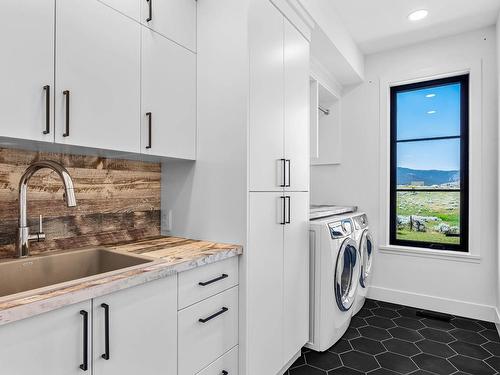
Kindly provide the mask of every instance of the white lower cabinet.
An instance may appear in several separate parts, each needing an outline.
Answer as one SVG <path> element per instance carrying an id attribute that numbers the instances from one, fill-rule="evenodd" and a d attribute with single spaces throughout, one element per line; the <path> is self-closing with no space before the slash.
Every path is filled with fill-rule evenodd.
<path id="1" fill-rule="evenodd" d="M 192 375 L 196 374 L 229 350 L 238 344 L 238 287 L 236 286 L 184 309 L 178 312 L 178 375 Z"/>
<path id="2" fill-rule="evenodd" d="M 196 375 L 238 375 L 238 346 L 236 346 L 200 372 Z"/>
<path id="3" fill-rule="evenodd" d="M 88 355 L 90 348 L 90 340 L 87 341 L 87 348 L 84 347 L 84 336 L 85 319 L 87 319 L 87 328 L 86 333 L 88 340 L 90 336 L 90 325 L 91 301 L 86 301 L 53 311 L 0 327 L 0 373 L 12 375 L 32 375 L 36 374 L 45 375 L 81 375 L 86 373 L 79 367 L 85 365 L 84 352 Z M 90 357 L 87 357 L 87 373 L 90 373 Z"/>
<path id="4" fill-rule="evenodd" d="M 177 375 L 177 299 L 176 276 L 163 279 L 97 298 L 93 300 L 93 375 L 158 375 Z"/>

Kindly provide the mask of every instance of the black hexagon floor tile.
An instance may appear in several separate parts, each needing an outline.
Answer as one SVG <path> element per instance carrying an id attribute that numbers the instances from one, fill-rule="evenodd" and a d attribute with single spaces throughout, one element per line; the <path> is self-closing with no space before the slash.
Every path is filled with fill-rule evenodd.
<path id="1" fill-rule="evenodd" d="M 388 351 L 410 357 L 414 355 L 418 354 L 422 351 L 413 343 L 412 343 L 398 339 L 393 338 L 383 341 L 383 345 L 385 346 Z"/>
<path id="2" fill-rule="evenodd" d="M 403 374 L 408 374 L 418 369 L 414 362 L 408 357 L 402 355 L 388 352 L 375 356 L 381 367 Z"/>
<path id="3" fill-rule="evenodd" d="M 456 352 L 447 345 L 442 343 L 426 339 L 416 343 L 416 346 L 424 353 L 444 358 L 448 358 L 453 356 L 457 354 Z"/>
<path id="4" fill-rule="evenodd" d="M 360 337 L 350 341 L 350 342 L 354 349 L 368 354 L 375 355 L 386 351 L 385 347 L 384 347 L 380 341 L 376 341 L 365 337 Z"/>
<path id="5" fill-rule="evenodd" d="M 492 375 L 497 372 L 485 362 L 468 357 L 458 355 L 449 359 L 449 361 L 460 371 L 476 375 Z"/>
<path id="6" fill-rule="evenodd" d="M 331 370 L 336 368 L 342 366 L 339 355 L 334 353 L 328 352 L 319 353 L 319 352 L 312 351 L 305 354 L 305 360 L 307 364 L 319 368 L 323 370 Z"/>
<path id="7" fill-rule="evenodd" d="M 302 348 L 302 354 L 285 374 L 292 375 L 399 375 L 405 374 L 414 375 L 491 375 L 500 373 L 500 338 L 493 323 L 452 316 L 450 322 L 434 320 L 428 317 L 417 316 L 418 309 L 367 299 L 365 305 L 351 322 L 351 326 L 341 340 L 321 354 L 306 348 Z"/>

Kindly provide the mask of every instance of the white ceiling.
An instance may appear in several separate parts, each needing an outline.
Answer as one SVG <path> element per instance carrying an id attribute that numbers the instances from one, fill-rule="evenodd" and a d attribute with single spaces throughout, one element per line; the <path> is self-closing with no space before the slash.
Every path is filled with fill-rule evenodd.
<path id="1" fill-rule="evenodd" d="M 500 10 L 500 0 L 330 0 L 345 26 L 362 51 L 367 54 L 446 36 L 495 24 Z M 410 12 L 420 9 L 429 9 L 429 16 L 424 20 L 417 22 L 411 22 L 406 18 Z"/>

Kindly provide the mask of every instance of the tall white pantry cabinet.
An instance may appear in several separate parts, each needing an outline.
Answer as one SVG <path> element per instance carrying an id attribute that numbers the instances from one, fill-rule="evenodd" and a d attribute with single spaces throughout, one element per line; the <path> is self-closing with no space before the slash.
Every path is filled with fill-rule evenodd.
<path id="1" fill-rule="evenodd" d="M 247 267 L 247 374 L 276 375 L 297 354 L 308 339 L 308 278 L 309 170 L 309 43 L 272 3 L 267 1 L 255 1 L 250 13 L 249 34 L 250 83 L 249 118 L 249 194 Z"/>

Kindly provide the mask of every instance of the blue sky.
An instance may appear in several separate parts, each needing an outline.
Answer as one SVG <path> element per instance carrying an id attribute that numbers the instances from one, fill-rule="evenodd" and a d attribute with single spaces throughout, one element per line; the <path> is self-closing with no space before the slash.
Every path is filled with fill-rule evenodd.
<path id="1" fill-rule="evenodd" d="M 397 117 L 397 140 L 460 135 L 460 83 L 397 93 L 398 108 Z M 459 170 L 460 162 L 460 143 L 458 139 L 439 140 L 420 142 L 410 142 L 398 143 L 398 167 L 426 170 Z"/>

